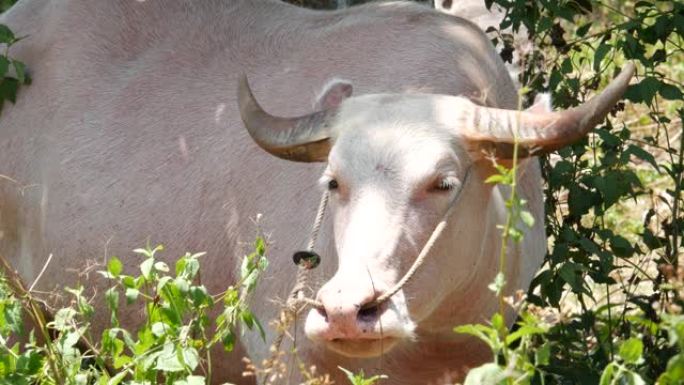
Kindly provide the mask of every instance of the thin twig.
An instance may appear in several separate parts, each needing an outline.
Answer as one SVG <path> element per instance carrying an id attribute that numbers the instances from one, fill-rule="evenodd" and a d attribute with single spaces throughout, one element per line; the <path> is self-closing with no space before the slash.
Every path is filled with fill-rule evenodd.
<path id="1" fill-rule="evenodd" d="M 28 290 L 28 292 L 32 292 L 32 291 L 46 270 L 51 261 L 53 255 L 54 254 L 50 253 L 46 261 L 37 277 L 36 277 L 31 285 Z"/>

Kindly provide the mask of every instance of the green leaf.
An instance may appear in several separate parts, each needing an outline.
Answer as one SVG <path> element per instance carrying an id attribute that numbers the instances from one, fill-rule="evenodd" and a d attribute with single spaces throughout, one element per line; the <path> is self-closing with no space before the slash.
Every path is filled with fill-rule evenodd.
<path id="1" fill-rule="evenodd" d="M 499 344 L 498 339 L 498 333 L 494 328 L 479 324 L 467 324 L 458 326 L 453 329 L 455 333 L 465 334 L 477 337 L 478 338 L 489 345 L 490 349 L 494 350 L 498 349 Z"/>
<path id="2" fill-rule="evenodd" d="M 654 168 L 659 169 L 659 166 L 655 159 L 655 157 L 650 153 L 646 151 L 642 148 L 636 145 L 630 144 L 625 152 L 626 153 L 633 155 L 642 160 L 646 161 L 651 164 Z"/>
<path id="3" fill-rule="evenodd" d="M 531 213 L 525 210 L 524 210 L 520 212 L 520 217 L 524 224 L 529 227 L 533 227 L 535 220 Z"/>
<path id="4" fill-rule="evenodd" d="M 123 269 L 123 265 L 122 262 L 117 258 L 118 257 L 112 256 L 108 262 L 107 267 L 108 272 L 114 277 L 118 277 L 121 273 Z"/>
<path id="5" fill-rule="evenodd" d="M 344 372 L 348 379 L 352 385 L 373 385 L 378 381 L 382 379 L 386 379 L 388 377 L 384 375 L 376 375 L 369 378 L 366 378 L 363 370 L 359 370 L 359 374 L 355 374 L 352 372 L 340 366 L 337 367 Z"/>
<path id="6" fill-rule="evenodd" d="M 226 352 L 230 352 L 234 349 L 236 338 L 235 334 L 231 331 L 229 330 L 221 337 L 221 342 Z"/>
<path id="7" fill-rule="evenodd" d="M 167 264 L 164 262 L 160 261 L 153 264 L 156 271 L 162 272 L 166 273 L 169 272 L 169 268 Z"/>
<path id="8" fill-rule="evenodd" d="M 199 363 L 200 358 L 199 354 L 196 349 L 191 347 L 187 347 L 182 350 L 182 357 L 186 366 L 191 370 L 189 371 L 194 371 L 197 367 Z"/>
<path id="9" fill-rule="evenodd" d="M 638 9 L 643 7 L 648 8 L 649 8 L 653 7 L 653 3 L 649 1 L 645 1 L 642 0 L 638 1 L 637 1 L 634 6 L 634 9 Z"/>
<path id="10" fill-rule="evenodd" d="M 28 351 L 23 355 L 18 358 L 16 365 L 16 371 L 26 375 L 33 375 L 37 374 L 43 365 L 44 357 L 36 351 Z"/>
<path id="11" fill-rule="evenodd" d="M 594 60 L 593 65 L 594 71 L 599 72 L 601 68 L 601 64 L 606 54 L 610 52 L 612 48 L 611 46 L 605 43 L 603 43 L 599 45 L 594 54 Z"/>
<path id="12" fill-rule="evenodd" d="M 600 250 L 598 246 L 595 243 L 588 239 L 584 237 L 582 237 L 579 242 L 580 245 L 583 250 L 591 254 L 598 254 Z"/>
<path id="13" fill-rule="evenodd" d="M 337 367 L 342 371 L 343 371 L 351 383 L 353 383 L 355 379 L 355 377 L 354 373 L 342 367 Z"/>
<path id="14" fill-rule="evenodd" d="M 488 285 L 489 290 L 493 291 L 496 295 L 499 295 L 505 286 L 506 282 L 505 276 L 504 276 L 502 272 L 498 272 L 494 279 L 494 281 Z"/>
<path id="15" fill-rule="evenodd" d="M 254 317 L 252 313 L 248 310 L 243 310 L 240 314 L 243 323 L 250 329 L 252 329 L 254 325 Z"/>
<path id="16" fill-rule="evenodd" d="M 19 81 L 17 79 L 10 77 L 4 77 L 0 82 L 0 101 L 5 100 L 15 103 L 19 85 Z"/>
<path id="17" fill-rule="evenodd" d="M 488 363 L 470 370 L 465 380 L 464 385 L 493 385 L 501 383 L 506 377 L 503 368 L 494 363 Z"/>
<path id="18" fill-rule="evenodd" d="M 23 84 L 27 82 L 26 71 L 25 64 L 17 60 L 12 60 L 13 68 L 14 66 L 16 76 L 19 81 L 19 82 Z"/>
<path id="19" fill-rule="evenodd" d="M 579 293 L 584 292 L 583 287 L 583 281 L 580 275 L 581 267 L 574 263 L 570 262 L 566 262 L 559 270 L 559 275 L 565 282 L 569 284 L 574 292 Z"/>
<path id="20" fill-rule="evenodd" d="M 570 58 L 567 58 L 562 62 L 561 67 L 561 72 L 566 75 L 572 73 L 573 69 L 573 67 L 572 62 Z"/>
<path id="21" fill-rule="evenodd" d="M 7 331 L 11 332 L 19 336 L 23 336 L 26 334 L 22 317 L 22 308 L 20 303 L 12 298 L 0 303 L 0 332 Z"/>
<path id="22" fill-rule="evenodd" d="M 107 383 L 107 385 L 117 385 L 129 374 L 127 369 L 118 373 L 110 379 Z"/>
<path id="23" fill-rule="evenodd" d="M 495 313 L 492 317 L 492 321 L 491 322 L 494 329 L 500 332 L 506 329 L 508 329 L 507 328 L 505 324 L 503 316 L 499 313 Z"/>
<path id="24" fill-rule="evenodd" d="M 507 346 L 511 344 L 519 339 L 523 337 L 528 337 L 534 335 L 543 334 L 547 331 L 544 328 L 536 326 L 528 325 L 524 325 L 519 328 L 505 337 L 505 342 Z"/>
<path id="25" fill-rule="evenodd" d="M 621 236 L 617 235 L 610 238 L 610 247 L 613 252 L 618 256 L 625 257 L 630 257 L 634 253 L 634 249 L 628 240 Z"/>
<path id="26" fill-rule="evenodd" d="M 174 382 L 173 385 L 204 385 L 206 384 L 206 380 L 204 376 L 200 376 L 192 375 L 187 377 L 187 378 L 183 380 L 179 380 Z"/>
<path id="27" fill-rule="evenodd" d="M 10 66 L 10 61 L 4 55 L 0 55 L 0 78 L 4 78 L 8 71 Z"/>
<path id="28" fill-rule="evenodd" d="M 132 288 L 127 288 L 125 292 L 126 299 L 128 304 L 130 304 L 136 301 L 140 293 L 138 289 Z"/>
<path id="29" fill-rule="evenodd" d="M 125 287 L 130 288 L 136 288 L 136 282 L 134 278 L 130 276 L 122 276 L 121 278 L 121 282 Z"/>
<path id="30" fill-rule="evenodd" d="M 551 345 L 548 341 L 539 348 L 535 350 L 535 360 L 537 365 L 548 365 L 550 361 L 551 353 Z"/>
<path id="31" fill-rule="evenodd" d="M 189 294 L 191 299 L 194 306 L 199 307 L 203 305 L 211 306 L 213 305 L 213 301 L 209 294 L 204 286 L 192 286 L 189 290 Z"/>
<path id="32" fill-rule="evenodd" d="M 13 32 L 6 25 L 2 24 L 0 24 L 0 43 L 8 44 L 12 44 L 16 39 L 16 38 Z"/>
<path id="33" fill-rule="evenodd" d="M 137 248 L 132 251 L 135 253 L 140 254 L 147 257 L 152 257 L 152 252 L 146 249 L 141 248 Z"/>
<path id="34" fill-rule="evenodd" d="M 591 207 L 592 207 L 594 199 L 594 194 L 590 191 L 585 188 L 580 186 L 577 184 L 571 184 L 568 189 L 569 189 L 568 204 L 571 215 L 578 217 L 580 217 L 588 212 Z"/>
<path id="35" fill-rule="evenodd" d="M 265 331 L 262 325 L 258 319 L 259 318 L 254 317 L 254 322 L 259 332 L 260 336 L 265 343 L 266 340 L 266 336 Z"/>
<path id="36" fill-rule="evenodd" d="M 256 238 L 254 247 L 257 254 L 262 257 L 264 256 L 266 251 L 266 247 L 265 242 L 263 238 L 259 236 L 259 237 Z"/>
<path id="37" fill-rule="evenodd" d="M 658 92 L 661 86 L 661 81 L 654 77 L 648 76 L 643 79 L 640 83 L 634 85 L 630 85 L 625 93 L 625 98 L 635 102 L 642 102 L 651 105 L 653 99 Z"/>
<path id="38" fill-rule="evenodd" d="M 665 246 L 666 241 L 662 238 L 658 237 L 649 229 L 645 228 L 642 234 L 644 244 L 652 250 L 656 250 L 661 248 Z"/>
<path id="39" fill-rule="evenodd" d="M 600 379 L 599 385 L 610 385 L 613 383 L 613 379 L 615 375 L 616 368 L 615 363 L 612 362 L 605 367 Z"/>
<path id="40" fill-rule="evenodd" d="M 159 294 L 164 288 L 173 278 L 168 276 L 165 276 L 160 279 L 159 280 L 156 287 L 156 290 Z"/>
<path id="41" fill-rule="evenodd" d="M 114 358 L 114 363 L 113 363 L 115 368 L 121 368 L 127 365 L 133 361 L 134 360 L 130 357 L 125 355 L 119 355 Z"/>
<path id="42" fill-rule="evenodd" d="M 63 355 L 70 355 L 74 354 L 77 350 L 73 348 L 78 342 L 80 338 L 80 334 L 77 332 L 71 331 L 73 332 L 66 333 L 61 341 L 60 346 L 61 351 Z"/>
<path id="43" fill-rule="evenodd" d="M 189 258 L 186 262 L 184 270 L 185 274 L 187 275 L 188 279 L 192 279 L 196 276 L 199 271 L 200 266 L 198 260 L 194 258 Z"/>
<path id="44" fill-rule="evenodd" d="M 105 298 L 108 305 L 110 309 L 114 311 L 118 309 L 119 297 L 119 293 L 116 289 L 115 287 L 110 287 L 105 293 Z"/>
<path id="45" fill-rule="evenodd" d="M 157 358 L 156 363 L 156 369 L 166 372 L 177 372 L 182 371 L 185 369 L 178 357 L 175 347 L 173 343 L 165 343 L 163 349 L 161 353 Z"/>
<path id="46" fill-rule="evenodd" d="M 666 372 L 661 375 L 658 379 L 658 383 L 664 385 L 680 385 L 680 381 L 684 376 L 684 354 L 677 354 L 669 360 L 667 364 L 667 368 Z"/>
<path id="47" fill-rule="evenodd" d="M 52 327 L 59 331 L 62 331 L 70 329 L 73 321 L 77 314 L 76 310 L 72 308 L 63 308 L 58 310 L 54 317 L 54 321 L 52 323 Z"/>
<path id="48" fill-rule="evenodd" d="M 140 265 L 140 269 L 143 276 L 146 280 L 150 280 L 152 276 L 152 271 L 154 263 L 154 258 L 150 257 L 149 257 Z"/>
<path id="49" fill-rule="evenodd" d="M 494 174 L 490 176 L 485 180 L 485 183 L 492 184 L 499 184 L 505 181 L 505 176 L 500 174 Z"/>
<path id="50" fill-rule="evenodd" d="M 167 332 L 171 330 L 170 326 L 162 322 L 155 322 L 151 327 L 150 329 L 155 336 L 157 337 L 161 337 L 167 334 Z"/>
<path id="51" fill-rule="evenodd" d="M 173 283 L 176 288 L 182 293 L 184 294 L 188 292 L 190 285 L 189 281 L 183 278 L 178 277 L 174 279 Z"/>
<path id="52" fill-rule="evenodd" d="M 621 144 L 622 142 L 619 137 L 615 136 L 617 135 L 612 134 L 606 130 L 597 130 L 597 132 L 599 136 L 603 141 L 606 145 L 610 146 L 615 147 Z"/>
<path id="53" fill-rule="evenodd" d="M 683 95 L 681 90 L 677 86 L 665 83 L 662 83 L 660 87 L 660 94 L 664 99 L 671 100 L 681 100 Z"/>
<path id="54" fill-rule="evenodd" d="M 577 29 L 576 34 L 579 37 L 584 37 L 592 25 L 592 23 L 587 23 Z"/>
<path id="55" fill-rule="evenodd" d="M 79 373 L 74 376 L 74 384 L 77 385 L 88 385 L 89 383 L 88 379 L 89 377 L 87 374 L 83 373 Z"/>
<path id="56" fill-rule="evenodd" d="M 619 350 L 619 355 L 626 363 L 633 364 L 637 364 L 641 359 L 643 352 L 643 344 L 641 340 L 637 338 L 631 338 L 621 343 Z"/>

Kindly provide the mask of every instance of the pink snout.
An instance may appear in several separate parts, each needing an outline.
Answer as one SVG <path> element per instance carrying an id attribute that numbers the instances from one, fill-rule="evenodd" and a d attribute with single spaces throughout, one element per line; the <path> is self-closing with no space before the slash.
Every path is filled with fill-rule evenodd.
<path id="1" fill-rule="evenodd" d="M 372 287 L 366 287 L 362 285 L 347 285 L 343 288 L 336 285 L 326 285 L 319 291 L 318 298 L 323 305 L 324 309 L 314 309 L 325 325 L 317 334 L 318 339 L 332 340 L 343 339 L 378 338 L 373 336 L 373 327 L 378 321 L 381 314 L 382 305 L 372 305 L 373 300 L 378 296 Z"/>
<path id="2" fill-rule="evenodd" d="M 333 279 L 319 291 L 317 298 L 323 305 L 323 309 L 313 309 L 309 312 L 305 326 L 305 333 L 310 339 L 324 344 L 330 349 L 346 356 L 359 357 L 367 357 L 376 356 L 391 349 L 395 342 L 412 336 L 414 325 L 409 319 L 403 297 L 403 293 L 398 293 L 399 303 L 393 298 L 378 305 L 373 304 L 374 300 L 381 295 L 382 291 L 377 290 L 377 286 L 355 282 L 348 282 Z"/>

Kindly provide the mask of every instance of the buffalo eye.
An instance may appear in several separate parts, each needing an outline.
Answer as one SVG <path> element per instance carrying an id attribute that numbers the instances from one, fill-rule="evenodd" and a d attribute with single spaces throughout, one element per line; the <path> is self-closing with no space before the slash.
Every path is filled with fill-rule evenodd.
<path id="1" fill-rule="evenodd" d="M 450 191 L 454 189 L 457 185 L 457 181 L 455 179 L 451 178 L 439 178 L 441 179 L 437 180 L 433 187 L 433 191 Z"/>
<path id="2" fill-rule="evenodd" d="M 334 179 L 333 179 L 328 182 L 328 189 L 330 190 L 334 190 L 338 188 L 339 187 L 338 182 Z"/>

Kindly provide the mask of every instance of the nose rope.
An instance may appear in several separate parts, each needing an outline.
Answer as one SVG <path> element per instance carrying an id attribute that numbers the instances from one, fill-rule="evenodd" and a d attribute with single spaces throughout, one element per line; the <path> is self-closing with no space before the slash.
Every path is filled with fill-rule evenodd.
<path id="1" fill-rule="evenodd" d="M 296 319 L 299 313 L 304 309 L 305 305 L 309 305 L 316 308 L 322 309 L 323 305 L 319 301 L 309 298 L 304 295 L 304 289 L 306 288 L 308 279 L 308 273 L 311 267 L 304 264 L 298 264 L 298 270 L 295 284 L 288 297 L 285 304 L 281 309 L 279 320 L 279 331 L 275 338 L 271 348 L 272 353 L 269 362 L 277 362 L 278 358 L 277 352 L 280 351 L 280 347 L 287 331 L 291 325 Z M 307 247 L 307 251 L 312 253 L 318 237 L 326 209 L 329 197 L 329 192 L 325 191 L 321 198 L 314 223 L 311 232 L 311 237 Z"/>
<path id="2" fill-rule="evenodd" d="M 302 264 L 300 264 L 298 268 L 296 282 L 291 292 L 287 305 L 290 309 L 294 309 L 298 308 L 300 304 L 307 304 L 319 309 L 323 309 L 323 305 L 321 302 L 311 298 L 305 297 L 303 292 L 306 287 L 308 279 L 308 274 L 311 269 Z M 316 217 L 311 232 L 311 236 L 307 248 L 307 252 L 313 252 L 324 217 L 329 197 L 329 191 L 326 190 L 322 196 L 318 208 Z"/>

